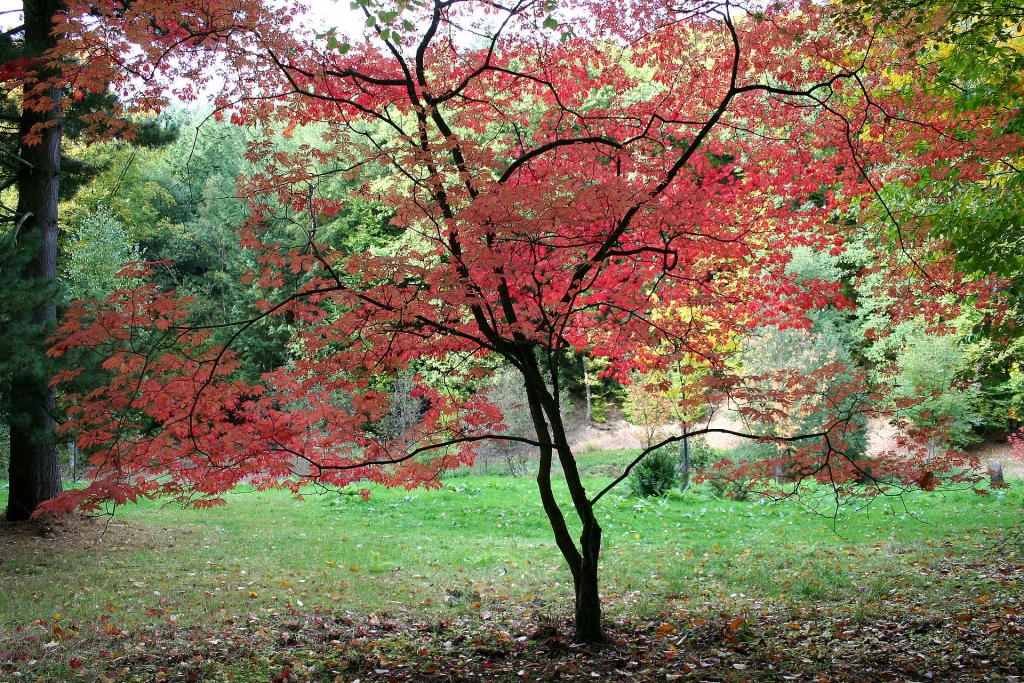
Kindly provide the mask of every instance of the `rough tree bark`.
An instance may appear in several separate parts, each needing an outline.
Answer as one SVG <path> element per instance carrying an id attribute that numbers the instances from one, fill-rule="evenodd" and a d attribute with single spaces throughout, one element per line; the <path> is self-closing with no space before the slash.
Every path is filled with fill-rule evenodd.
<path id="1" fill-rule="evenodd" d="M 53 106 L 41 112 L 23 106 L 20 122 L 22 168 L 18 174 L 17 243 L 22 247 L 35 249 L 34 255 L 21 277 L 46 291 L 26 318 L 36 332 L 26 336 L 39 346 L 27 355 L 33 359 L 13 374 L 10 390 L 10 489 L 6 516 L 8 521 L 27 520 L 39 504 L 55 497 L 62 492 L 57 446 L 53 433 L 55 427 L 56 393 L 49 383 L 42 332 L 56 322 L 56 299 L 58 212 L 58 191 L 60 178 L 61 116 L 61 91 L 55 87 L 49 93 Z M 38 57 L 55 44 L 58 37 L 51 34 L 52 18 L 64 3 L 54 0 L 24 0 L 24 53 L 27 58 Z M 41 140 L 30 145 L 24 143 L 24 137 L 41 124 Z"/>

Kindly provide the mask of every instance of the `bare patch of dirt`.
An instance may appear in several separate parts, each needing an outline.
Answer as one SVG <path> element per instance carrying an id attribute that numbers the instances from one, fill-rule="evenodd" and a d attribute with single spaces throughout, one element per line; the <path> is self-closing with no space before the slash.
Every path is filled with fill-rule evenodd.
<path id="1" fill-rule="evenodd" d="M 999 461 L 1002 465 L 1004 475 L 1015 479 L 1024 477 L 1024 462 L 1016 455 L 1012 451 L 1011 445 L 1004 439 L 988 439 L 972 446 L 967 450 L 978 457 L 981 462 L 983 468 L 987 469 L 992 464 Z"/>
<path id="2" fill-rule="evenodd" d="M 639 449 L 644 446 L 642 429 L 626 422 L 620 411 L 616 411 L 605 423 L 577 424 L 569 432 L 570 444 L 576 453 L 591 450 Z M 1024 461 L 1015 455 L 1005 438 L 991 438 L 969 448 L 968 452 L 977 456 L 984 471 L 994 462 L 1002 463 L 1004 474 L 1015 479 L 1024 477 Z M 896 429 L 886 420 L 874 418 L 868 421 L 867 427 L 869 456 L 892 450 L 898 450 Z M 737 417 L 735 412 L 719 408 L 714 411 L 709 421 L 701 423 L 698 428 L 722 429 L 739 432 L 747 431 L 746 427 Z M 742 443 L 742 437 L 723 433 L 710 433 L 704 437 L 709 445 L 717 449 L 730 450 Z M 679 427 L 673 423 L 660 426 L 660 438 L 679 434 Z"/>
<path id="3" fill-rule="evenodd" d="M 605 423 L 580 423 L 571 427 L 568 434 L 571 448 L 576 452 L 596 450 L 639 449 L 645 446 L 646 436 L 643 429 L 627 422 L 619 409 L 614 409 Z M 699 428 L 724 429 L 735 431 L 745 431 L 741 422 L 736 419 L 733 413 L 719 409 L 712 414 L 710 422 L 701 423 Z M 741 437 L 719 433 L 710 433 L 705 438 L 712 447 L 726 450 L 734 448 L 742 441 Z M 658 428 L 658 439 L 681 433 L 678 424 L 666 423 Z"/>
<path id="4" fill-rule="evenodd" d="M 96 545 L 121 550 L 153 546 L 151 540 L 156 532 L 143 525 L 132 524 L 120 519 L 114 520 L 105 516 L 99 517 L 69 514 L 56 518 L 48 517 L 21 523 L 0 523 L 0 562 L 6 557 L 22 554 L 65 552 L 70 548 L 83 549 Z"/>
<path id="5" fill-rule="evenodd" d="M 626 422 L 620 413 L 612 416 L 605 423 L 584 423 L 574 426 L 568 433 L 570 445 L 575 452 L 583 452 L 587 450 L 605 450 L 634 449 L 644 447 L 639 437 L 640 430 Z"/>

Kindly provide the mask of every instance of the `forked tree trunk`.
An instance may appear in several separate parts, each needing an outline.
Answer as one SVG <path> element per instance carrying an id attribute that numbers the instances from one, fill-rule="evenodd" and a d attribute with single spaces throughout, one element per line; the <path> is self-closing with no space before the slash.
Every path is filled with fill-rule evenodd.
<path id="1" fill-rule="evenodd" d="M 566 437 L 556 399 L 548 392 L 538 367 L 528 361 L 528 368 L 524 374 L 530 411 L 538 441 L 542 443 L 537 481 L 543 506 L 552 528 L 557 545 L 567 563 L 573 578 L 576 602 L 574 641 L 581 643 L 599 643 L 605 641 L 598 578 L 602 530 L 593 513 L 593 507 L 588 499 Z M 582 531 L 578 548 L 570 533 L 563 514 L 553 493 L 551 482 L 551 468 L 556 453 L 562 467 L 575 511 L 582 524 Z"/>
<path id="2" fill-rule="evenodd" d="M 38 505 L 59 495 L 62 491 L 57 446 L 54 436 L 56 403 L 55 390 L 50 386 L 44 347 L 45 331 L 56 322 L 56 269 L 58 228 L 57 216 L 61 142 L 60 111 L 61 91 L 53 88 L 49 94 L 54 106 L 41 113 L 25 107 L 21 115 L 20 132 L 23 140 L 38 125 L 45 125 L 38 133 L 42 140 L 32 145 L 21 144 L 20 155 L 24 162 L 18 175 L 17 242 L 37 250 L 22 275 L 34 287 L 46 289 L 29 315 L 30 329 L 25 342 L 36 348 L 26 349 L 27 362 L 13 374 L 10 390 L 10 476 L 7 521 L 22 521 L 28 519 Z M 51 0 L 25 0 L 24 5 L 24 51 L 26 57 L 38 57 L 55 44 L 56 36 L 51 34 L 53 15 L 63 7 L 63 2 Z"/>

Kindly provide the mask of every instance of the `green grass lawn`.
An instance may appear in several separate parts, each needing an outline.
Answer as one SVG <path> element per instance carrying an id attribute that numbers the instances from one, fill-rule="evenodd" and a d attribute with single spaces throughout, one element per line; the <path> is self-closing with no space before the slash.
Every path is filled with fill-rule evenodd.
<path id="1" fill-rule="evenodd" d="M 383 613 L 426 623 L 493 613 L 497 622 L 505 609 L 527 606 L 532 613 L 560 618 L 571 612 L 572 582 L 553 541 L 532 480 L 494 477 L 447 478 L 441 491 L 376 489 L 368 502 L 357 496 L 309 491 L 301 501 L 284 492 L 240 491 L 229 496 L 228 506 L 207 510 L 183 510 L 150 502 L 120 509 L 112 519 L 70 520 L 32 531 L 0 532 L 0 652 L 16 653 L 29 636 L 64 648 L 80 639 L 84 648 L 103 635 L 142 634 L 189 627 L 214 632 L 212 625 L 244 619 L 272 622 L 302 613 L 364 615 Z M 604 532 L 602 587 L 610 619 L 654 619 L 669 612 L 796 610 L 822 604 L 856 604 L 865 619 L 895 596 L 932 603 L 983 598 L 1000 578 L 994 574 L 966 587 L 962 579 L 947 579 L 938 566 L 953 557 L 969 563 L 996 554 L 1005 562 L 1024 562 L 1024 538 L 1021 525 L 1024 483 L 986 497 L 962 492 L 923 492 L 842 508 L 836 521 L 794 502 L 739 502 L 694 495 L 655 502 L 609 494 L 597 510 Z M 590 479 L 587 488 L 594 491 L 609 479 Z"/>

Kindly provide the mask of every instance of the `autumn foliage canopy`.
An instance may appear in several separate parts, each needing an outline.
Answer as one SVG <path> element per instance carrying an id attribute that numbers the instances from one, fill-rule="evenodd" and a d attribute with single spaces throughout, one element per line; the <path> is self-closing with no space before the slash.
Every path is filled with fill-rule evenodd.
<path id="1" fill-rule="evenodd" d="M 160 493 L 208 503 L 241 481 L 263 486 L 370 481 L 393 486 L 435 485 L 438 470 L 471 462 L 476 442 L 501 433 L 501 414 L 480 394 L 420 383 L 415 392 L 430 405 L 420 425 L 400 439 L 384 438 L 374 429 L 389 408 L 377 377 L 396 374 L 423 357 L 457 359 L 454 373 L 480 373 L 476 359 L 495 353 L 543 388 L 537 357 L 571 349 L 609 358 L 611 375 L 669 367 L 684 355 L 706 364 L 700 401 L 726 393 L 762 406 L 728 370 L 722 341 L 743 336 L 753 326 L 803 326 L 809 309 L 852 306 L 834 281 L 795 282 L 785 269 L 793 245 L 841 253 L 853 218 L 886 183 L 913 182 L 922 167 L 955 167 L 964 178 L 979 173 L 1009 140 L 990 138 L 923 91 L 908 100 L 897 86 L 918 68 L 906 37 L 884 27 L 848 32 L 827 6 L 781 4 L 761 12 L 727 4 L 581 3 L 559 5 L 447 2 L 360 6 L 368 18 L 368 40 L 351 46 L 330 35 L 309 36 L 290 28 L 290 15 L 255 3 L 205 1 L 116 4 L 73 3 L 62 26 L 68 87 L 94 89 L 116 85 L 137 108 L 156 108 L 223 78 L 215 115 L 267 133 L 248 153 L 264 170 L 238 182 L 251 214 L 237 232 L 262 266 L 250 276 L 267 294 L 250 320 L 226 321 L 241 335 L 261 316 L 278 317 L 294 325 L 293 361 L 252 385 L 235 379 L 235 352 L 209 343 L 211 331 L 189 325 L 188 301 L 146 282 L 146 270 L 108 301 L 75 303 L 51 350 L 53 354 L 99 352 L 109 381 L 71 398 L 69 430 L 91 456 L 94 482 L 48 505 L 49 511 Z M 391 222 L 411 236 L 402 254 L 342 254 L 315 239 L 316 219 L 336 213 L 346 197 L 319 197 L 305 189 L 325 172 L 365 178 L 360 193 L 391 208 Z M 863 477 L 856 462 L 842 458 L 844 413 L 831 419 L 832 443 L 824 450 L 818 438 L 808 452 L 832 457 L 825 475 L 837 483 Z M 276 152 L 270 135 L 316 125 L 323 144 Z M 768 403 L 781 411 L 817 386 L 815 377 L 789 378 Z M 305 216 L 291 243 L 263 241 L 270 221 Z M 538 391 L 540 415 L 557 413 L 557 391 Z M 847 412 L 871 410 L 865 386 L 854 402 L 839 400 Z M 556 431 L 537 435 L 537 444 L 565 440 Z"/>
<path id="2" fill-rule="evenodd" d="M 214 87 L 216 117 L 259 131 L 247 154 L 260 171 L 237 181 L 249 218 L 236 231 L 260 265 L 240 287 L 260 287 L 265 296 L 248 319 L 224 321 L 235 339 L 267 317 L 291 326 L 290 361 L 254 382 L 241 381 L 232 344 L 213 345 L 212 330 L 189 323 L 189 300 L 147 281 L 147 265 L 107 301 L 77 301 L 53 342 L 52 354 L 99 360 L 104 381 L 81 389 L 81 369 L 64 371 L 56 380 L 70 388 L 67 430 L 90 455 L 92 484 L 45 505 L 50 512 L 158 495 L 209 505 L 240 482 L 262 487 L 375 482 L 390 486 L 436 486 L 438 471 L 472 462 L 478 442 L 503 435 L 502 415 L 483 393 L 466 390 L 497 356 L 523 376 L 535 431 L 541 497 L 582 602 L 595 602 L 600 529 L 591 510 L 606 489 L 590 497 L 580 481 L 559 408 L 560 365 L 570 350 L 608 359 L 607 374 L 625 380 L 631 372 L 683 368 L 692 404 L 730 400 L 765 423 L 812 405 L 825 414 L 814 434 L 789 434 L 786 468 L 795 477 L 846 486 L 868 479 L 910 483 L 961 464 L 953 459 L 926 463 L 902 450 L 863 462 L 846 454 L 853 417 L 875 411 L 873 390 L 860 373 L 831 364 L 807 376 L 740 377 L 729 351 L 755 327 L 806 327 L 813 309 L 853 307 L 837 281 L 797 280 L 786 268 L 796 245 L 839 254 L 854 235 L 897 242 L 904 259 L 888 280 L 906 314 L 926 309 L 936 321 L 948 304 L 935 293 L 985 296 L 989 285 L 960 286 L 946 263 L 922 252 L 911 227 L 878 207 L 879 188 L 918 181 L 922 169 L 973 178 L 1017 140 L 992 134 L 993 110 L 955 115 L 942 97 L 914 84 L 921 75 L 915 51 L 928 37 L 881 24 L 859 23 L 830 5 L 780 2 L 768 7 L 720 3 L 614 2 L 356 1 L 368 27 L 357 41 L 329 28 L 316 35 L 293 26 L 291 12 L 251 0 L 142 0 L 130 3 L 72 2 L 57 28 L 65 37 L 55 59 L 70 90 L 118 89 L 130 110 L 155 110 Z M 309 191 L 328 174 L 360 181 L 356 195 L 387 206 L 392 227 L 403 231 L 403 249 L 345 253 L 317 239 L 317 223 L 341 210 L 348 198 Z M 427 359 L 445 362 L 448 382 L 417 381 L 415 392 L 427 407 L 421 422 L 399 436 L 378 428 L 389 409 L 386 379 Z M 549 485 L 553 457 L 561 464 L 584 533 L 576 547 Z M 283 151 L 272 140 L 312 126 L 321 142 Z M 748 464 L 744 476 L 770 475 L 780 462 Z M 271 239 L 268 226 L 290 222 L 292 240 Z M 849 379 L 837 388 L 826 380 L 846 372 Z"/>

